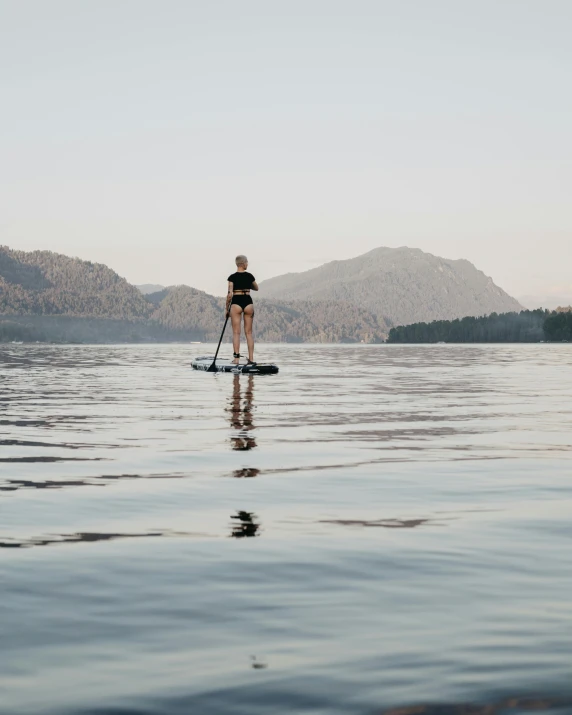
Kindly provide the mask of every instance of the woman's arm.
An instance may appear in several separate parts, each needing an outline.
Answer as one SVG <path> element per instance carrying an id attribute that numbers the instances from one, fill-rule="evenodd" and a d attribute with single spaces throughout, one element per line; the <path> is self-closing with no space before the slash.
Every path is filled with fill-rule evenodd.
<path id="1" fill-rule="evenodd" d="M 259 289 L 258 285 L 256 281 L 253 281 L 251 288 L 253 290 L 258 291 Z"/>
<path id="2" fill-rule="evenodd" d="M 233 295 L 233 288 L 234 290 L 233 284 L 230 280 L 228 283 L 228 288 L 226 300 L 226 310 L 227 314 L 229 312 L 232 299 Z"/>

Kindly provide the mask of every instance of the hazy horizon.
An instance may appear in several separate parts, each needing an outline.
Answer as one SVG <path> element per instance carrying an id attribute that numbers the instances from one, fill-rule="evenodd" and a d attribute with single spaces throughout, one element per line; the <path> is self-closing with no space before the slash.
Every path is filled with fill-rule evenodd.
<path id="1" fill-rule="evenodd" d="M 261 1 L 204 3 L 188 2 L 33 0 L 27 3 L 0 0 L 0 53 L 3 83 L 0 243 L 21 250 L 47 249 L 106 264 L 133 283 L 186 284 L 220 296 L 237 253 L 246 253 L 259 280 L 362 254 L 378 246 L 409 246 L 450 259 L 466 258 L 527 307 L 572 302 L 572 213 L 568 207 L 572 172 L 572 99 L 566 89 L 572 68 L 569 34 L 572 6 L 563 0 L 514 0 L 459 3 L 453 0 L 391 2 L 306 0 L 271 6 Z"/>

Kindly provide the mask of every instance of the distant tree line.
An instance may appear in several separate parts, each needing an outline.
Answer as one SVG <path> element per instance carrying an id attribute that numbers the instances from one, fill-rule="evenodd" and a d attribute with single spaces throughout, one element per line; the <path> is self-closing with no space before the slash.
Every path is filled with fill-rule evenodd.
<path id="1" fill-rule="evenodd" d="M 201 331 L 174 331 L 154 322 L 142 320 L 135 321 L 111 319 L 83 318 L 67 316 L 11 316 L 0 316 L 0 343 L 17 342 L 81 343 L 85 344 L 162 342 L 196 340 L 202 340 L 204 336 Z"/>
<path id="2" fill-rule="evenodd" d="M 572 312 L 562 309 L 555 311 L 538 309 L 500 314 L 494 313 L 487 316 L 462 318 L 449 321 L 434 321 L 430 323 L 414 323 L 409 325 L 390 328 L 387 343 L 431 343 L 442 342 L 465 343 L 522 342 L 531 342 L 572 340 Z"/>
<path id="3" fill-rule="evenodd" d="M 194 297 L 186 292 L 194 290 L 186 287 L 184 291 L 175 288 L 175 296 L 164 296 L 150 319 L 125 320 L 82 317 L 63 315 L 0 315 L 0 342 L 102 343 L 117 342 L 124 343 L 184 341 L 218 342 L 224 319 L 224 300 L 202 294 Z M 266 342 L 383 342 L 388 331 L 367 311 L 354 310 L 351 306 L 340 305 L 336 314 L 336 304 L 295 304 L 281 305 L 268 301 L 256 301 L 255 335 L 258 340 Z M 231 341 L 230 324 L 226 330 L 225 342 Z"/>
<path id="4" fill-rule="evenodd" d="M 556 341 L 572 341 L 572 308 L 566 309 L 559 309 L 547 317 L 544 323 L 544 331 L 547 340 Z"/>

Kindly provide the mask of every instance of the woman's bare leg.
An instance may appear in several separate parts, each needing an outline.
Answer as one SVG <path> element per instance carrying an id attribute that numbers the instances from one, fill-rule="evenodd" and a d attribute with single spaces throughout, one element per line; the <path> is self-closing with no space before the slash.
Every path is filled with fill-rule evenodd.
<path id="1" fill-rule="evenodd" d="M 248 348 L 248 352 L 249 360 L 252 361 L 254 360 L 254 341 L 252 329 L 253 328 L 254 306 L 249 304 L 244 310 L 244 329 Z"/>
<path id="2" fill-rule="evenodd" d="M 233 304 L 231 307 L 231 319 L 233 334 L 233 353 L 240 353 L 240 345 L 241 323 L 242 309 L 239 305 Z M 239 364 L 239 358 L 234 358 L 234 364 Z"/>

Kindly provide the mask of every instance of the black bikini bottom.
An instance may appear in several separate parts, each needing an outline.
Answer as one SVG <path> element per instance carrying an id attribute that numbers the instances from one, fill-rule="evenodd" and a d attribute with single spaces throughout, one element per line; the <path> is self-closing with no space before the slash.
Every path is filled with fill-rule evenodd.
<path id="1" fill-rule="evenodd" d="M 244 310 L 247 306 L 253 304 L 252 296 L 244 294 L 240 294 L 238 295 L 233 295 L 231 305 L 235 304 L 240 306 Z"/>

